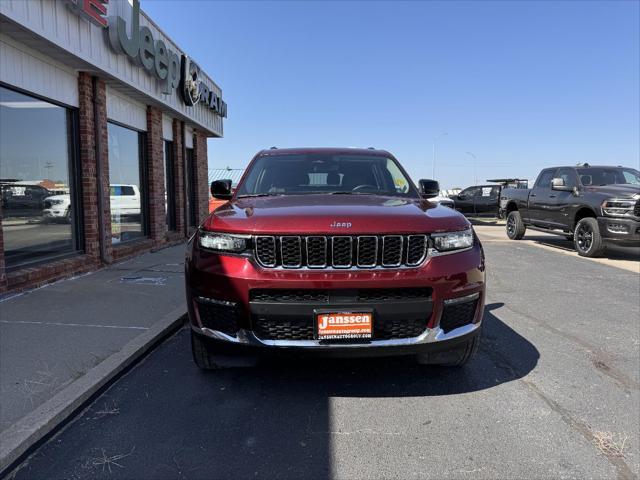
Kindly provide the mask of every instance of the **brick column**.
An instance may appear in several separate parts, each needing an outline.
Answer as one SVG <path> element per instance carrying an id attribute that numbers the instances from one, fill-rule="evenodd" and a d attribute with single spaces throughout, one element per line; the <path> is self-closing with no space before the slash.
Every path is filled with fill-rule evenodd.
<path id="1" fill-rule="evenodd" d="M 4 246 L 3 239 L 2 218 L 3 220 L 2 211 L 2 206 L 0 201 L 0 292 L 5 292 L 7 289 L 7 279 L 5 269 L 5 263 Z"/>
<path id="2" fill-rule="evenodd" d="M 207 145 L 207 137 L 201 133 L 196 131 L 194 134 L 194 150 L 195 178 L 197 191 L 196 194 L 197 201 L 196 210 L 196 217 L 199 222 L 203 220 L 208 214 L 209 189 L 208 182 L 208 168 Z"/>
<path id="3" fill-rule="evenodd" d="M 176 231 L 184 235 L 186 221 L 185 214 L 185 180 L 183 150 L 183 137 L 184 127 L 183 122 L 173 119 L 172 127 L 173 137 L 173 149 L 172 153 L 173 161 L 175 206 L 176 212 Z"/>
<path id="4" fill-rule="evenodd" d="M 96 131 L 94 105 L 93 77 L 89 73 L 80 72 L 78 77 L 79 97 L 79 124 L 80 162 L 82 190 L 82 205 L 85 246 L 85 253 L 97 259 L 100 259 L 100 241 L 104 242 L 106 260 L 111 261 L 112 255 L 109 177 L 108 158 L 108 143 L 106 101 L 106 89 L 103 81 L 98 80 L 96 86 L 97 96 L 96 101 L 98 121 L 98 134 L 100 138 L 101 171 L 98 171 L 96 152 Z M 104 238 L 100 240 L 100 234 L 98 226 L 99 218 L 98 189 L 100 185 L 103 190 L 104 207 L 103 212 Z"/>
<path id="5" fill-rule="evenodd" d="M 167 230 L 166 219 L 164 179 L 164 163 L 162 129 L 162 111 L 156 107 L 147 106 L 147 158 L 149 213 L 149 236 L 156 243 L 163 243 Z"/>

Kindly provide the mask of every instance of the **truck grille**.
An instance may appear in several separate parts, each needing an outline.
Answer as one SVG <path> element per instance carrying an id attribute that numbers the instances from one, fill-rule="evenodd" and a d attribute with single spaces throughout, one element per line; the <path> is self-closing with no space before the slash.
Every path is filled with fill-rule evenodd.
<path id="1" fill-rule="evenodd" d="M 255 256 L 260 265 L 267 268 L 280 267 L 290 269 L 302 268 L 319 269 L 326 268 L 345 269 L 352 268 L 399 267 L 403 266 L 416 267 L 423 263 L 427 255 L 428 239 L 426 235 L 390 235 L 382 236 L 365 235 L 361 236 L 255 236 Z"/>
<path id="2" fill-rule="evenodd" d="M 259 339 L 266 340 L 314 340 L 315 332 L 313 321 L 308 319 L 298 319 L 285 321 L 269 318 L 257 318 L 253 320 L 253 327 L 254 333 Z M 408 338 L 416 337 L 422 334 L 426 329 L 427 323 L 425 319 L 412 319 L 408 320 L 396 319 L 378 319 L 374 318 L 373 335 L 373 340 L 386 340 Z"/>
<path id="3" fill-rule="evenodd" d="M 262 303 L 293 303 L 316 304 L 329 303 L 331 299 L 335 301 L 341 297 L 341 292 L 337 290 L 305 289 L 251 289 L 250 294 L 250 301 Z M 374 288 L 372 289 L 361 289 L 347 292 L 351 294 L 347 301 L 351 300 L 363 303 L 374 303 L 414 301 L 431 301 L 432 288 Z"/>
<path id="4" fill-rule="evenodd" d="M 640 200 L 638 200 L 635 205 L 634 210 L 634 216 L 639 217 L 640 217 Z"/>

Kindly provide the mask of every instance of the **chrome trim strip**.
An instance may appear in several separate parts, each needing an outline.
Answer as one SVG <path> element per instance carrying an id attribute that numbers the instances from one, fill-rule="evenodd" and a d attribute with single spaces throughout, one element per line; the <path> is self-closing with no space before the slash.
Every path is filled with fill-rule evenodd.
<path id="1" fill-rule="evenodd" d="M 462 249 L 459 249 L 441 252 L 434 248 L 429 248 L 428 251 L 428 257 L 436 257 L 453 254 L 465 252 L 470 250 L 474 248 L 474 246 L 470 246 Z"/>
<path id="2" fill-rule="evenodd" d="M 368 269 L 373 268 L 377 265 L 378 251 L 378 237 L 371 235 L 363 235 L 361 236 L 357 236 L 356 251 L 356 267 Z M 360 241 L 364 238 L 373 238 L 375 241 L 375 247 L 374 262 L 371 264 L 360 264 Z"/>
<path id="3" fill-rule="evenodd" d="M 300 236 L 282 236 L 279 238 L 280 242 L 280 250 L 282 267 L 286 269 L 297 269 L 302 267 L 302 244 Z M 284 261 L 283 242 L 284 239 L 297 239 L 298 251 L 299 258 L 300 260 L 298 264 L 291 264 L 285 265 Z"/>
<path id="4" fill-rule="evenodd" d="M 382 340 L 373 340 L 368 343 L 352 344 L 328 344 L 315 340 L 261 340 L 251 331 L 243 329 L 239 330 L 236 337 L 204 327 L 200 328 L 192 325 L 192 330 L 214 339 L 231 343 L 259 346 L 286 348 L 321 349 L 364 349 L 372 347 L 393 347 L 426 344 L 449 340 L 472 333 L 480 327 L 481 322 L 468 324 L 445 333 L 441 328 L 427 329 L 420 336 L 402 339 Z"/>
<path id="5" fill-rule="evenodd" d="M 266 268 L 272 268 L 276 267 L 277 263 L 277 253 L 276 236 L 265 236 L 261 235 L 254 238 L 254 252 L 257 263 L 262 266 Z M 264 263 L 261 260 L 257 250 L 258 246 L 258 238 L 264 238 L 273 240 L 273 249 L 274 263 L 270 264 Z"/>
<path id="6" fill-rule="evenodd" d="M 386 235 L 382 237 L 382 254 L 381 263 L 383 267 L 398 267 L 402 265 L 403 253 L 404 241 L 404 237 L 401 235 Z M 393 264 L 385 263 L 385 243 L 387 238 L 400 238 L 400 251 L 399 262 Z"/>
<path id="7" fill-rule="evenodd" d="M 406 261 L 407 266 L 418 266 L 426 259 L 428 250 L 428 239 L 426 235 L 408 235 L 407 252 L 407 263 Z M 424 241 L 424 246 L 422 255 L 418 262 L 414 262 L 410 263 L 408 256 L 410 250 L 411 242 L 411 238 L 422 238 Z"/>
<path id="8" fill-rule="evenodd" d="M 447 306 L 453 305 L 470 302 L 478 299 L 480 295 L 478 291 L 476 293 L 460 297 L 458 297 L 447 299 L 444 300 L 444 305 Z"/>
<path id="9" fill-rule="evenodd" d="M 328 252 L 328 242 L 326 236 L 315 235 L 317 236 L 309 236 L 305 237 L 305 245 L 307 257 L 307 268 L 312 269 L 318 269 L 327 268 L 328 264 L 327 262 Z M 324 264 L 312 265 L 309 262 L 309 254 L 308 256 L 309 248 L 309 239 L 314 239 L 319 238 L 324 241 L 324 260 L 325 258 Z"/>
<path id="10" fill-rule="evenodd" d="M 333 268 L 338 269 L 347 269 L 353 266 L 353 236 L 332 236 L 331 238 L 332 256 L 331 261 Z M 335 247 L 334 243 L 336 238 L 345 238 L 349 239 L 350 256 L 350 260 L 349 264 L 340 265 L 336 265 L 335 260 Z"/>

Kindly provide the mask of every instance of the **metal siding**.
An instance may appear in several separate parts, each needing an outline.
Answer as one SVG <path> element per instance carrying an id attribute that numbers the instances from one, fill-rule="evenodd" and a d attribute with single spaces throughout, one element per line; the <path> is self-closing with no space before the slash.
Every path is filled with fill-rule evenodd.
<path id="1" fill-rule="evenodd" d="M 185 148 L 189 148 L 192 149 L 193 147 L 193 128 L 187 125 L 185 125 L 184 130 L 184 140 Z"/>
<path id="2" fill-rule="evenodd" d="M 5 35 L 0 35 L 0 81 L 19 88 L 70 106 L 78 107 L 78 92 L 77 75 L 74 71 L 15 41 Z"/>
<path id="3" fill-rule="evenodd" d="M 108 119 L 142 131 L 147 131 L 146 107 L 139 103 L 107 86 L 106 93 L 106 97 L 107 115 Z"/>
<path id="4" fill-rule="evenodd" d="M 0 5 L 0 14 L 19 24 L 87 63 L 170 109 L 180 114 L 199 126 L 218 136 L 222 136 L 222 118 L 200 104 L 189 108 L 178 97 L 177 88 L 171 96 L 163 95 L 158 81 L 142 68 L 132 63 L 126 55 L 117 54 L 110 48 L 106 35 L 106 31 L 71 12 L 64 3 L 53 0 L 32 0 L 28 1 L 16 0 L 1 0 Z M 174 50 L 179 55 L 185 53 L 171 40 L 141 11 L 140 26 L 147 26 L 152 32 L 155 40 L 162 39 L 170 49 Z M 108 15 L 116 9 L 131 9 L 127 0 L 111 0 L 108 5 Z M 202 71 L 202 77 L 213 92 L 222 97 L 221 89 Z"/>

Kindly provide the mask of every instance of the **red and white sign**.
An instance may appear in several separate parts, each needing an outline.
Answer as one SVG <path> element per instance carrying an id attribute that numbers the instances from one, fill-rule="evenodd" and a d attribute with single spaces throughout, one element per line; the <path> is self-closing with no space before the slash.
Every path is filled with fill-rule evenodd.
<path id="1" fill-rule="evenodd" d="M 319 340 L 346 339 L 361 339 L 372 338 L 372 332 L 373 316 L 371 312 L 343 312 L 339 313 L 317 313 L 317 331 Z"/>

